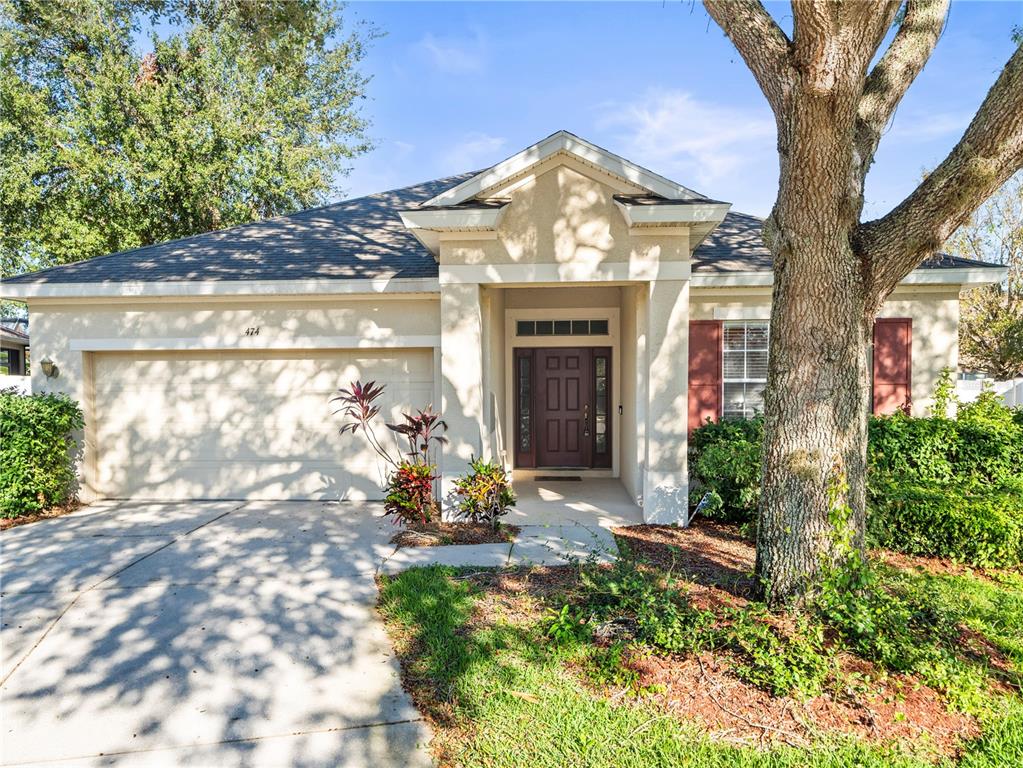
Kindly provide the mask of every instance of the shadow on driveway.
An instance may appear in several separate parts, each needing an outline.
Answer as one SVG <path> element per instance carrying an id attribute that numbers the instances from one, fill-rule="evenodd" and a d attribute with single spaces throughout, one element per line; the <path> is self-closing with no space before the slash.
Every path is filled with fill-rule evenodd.
<path id="1" fill-rule="evenodd" d="M 398 668 L 375 610 L 374 567 L 388 551 L 389 527 L 373 504 L 208 502 L 166 504 L 120 503 L 13 529 L 0 536 L 3 564 L 0 615 L 3 626 L 0 764 L 13 765 L 61 760 L 63 765 L 288 765 L 371 766 L 431 764 L 424 747 L 430 733 L 399 684 Z"/>

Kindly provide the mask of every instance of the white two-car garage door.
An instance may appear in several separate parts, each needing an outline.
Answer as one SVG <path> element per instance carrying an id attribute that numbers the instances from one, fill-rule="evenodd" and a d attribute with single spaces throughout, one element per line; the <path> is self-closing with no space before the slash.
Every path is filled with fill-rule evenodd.
<path id="1" fill-rule="evenodd" d="M 381 415 L 389 422 L 397 419 L 402 408 L 424 407 L 433 401 L 433 350 L 342 350 L 94 353 L 92 427 L 89 434 L 95 442 L 94 486 L 109 498 L 182 499 L 299 499 L 380 498 L 382 467 L 362 435 L 338 435 L 339 418 L 329 400 L 338 388 L 358 379 L 385 384 Z M 378 435 L 389 438 L 388 431 L 379 423 Z"/>

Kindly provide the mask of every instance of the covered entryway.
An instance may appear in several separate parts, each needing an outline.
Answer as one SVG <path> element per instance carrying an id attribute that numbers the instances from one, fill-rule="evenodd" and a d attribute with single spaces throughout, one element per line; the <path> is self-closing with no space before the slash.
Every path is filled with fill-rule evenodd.
<path id="1" fill-rule="evenodd" d="M 330 399 L 337 389 L 359 378 L 386 385 L 381 414 L 388 422 L 398 418 L 402 409 L 422 407 L 434 399 L 432 349 L 390 349 L 386 350 L 282 350 L 92 353 L 93 403 L 88 440 L 91 444 L 96 492 L 109 498 L 200 499 L 299 499 L 380 498 L 382 467 L 364 440 L 339 437 Z"/>

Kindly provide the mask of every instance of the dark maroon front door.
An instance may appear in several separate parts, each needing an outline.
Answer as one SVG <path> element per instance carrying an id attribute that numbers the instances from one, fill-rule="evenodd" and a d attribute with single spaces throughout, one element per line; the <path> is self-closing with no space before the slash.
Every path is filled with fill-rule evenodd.
<path id="1" fill-rule="evenodd" d="M 537 406 L 538 438 L 537 455 L 538 465 L 542 467 L 590 467 L 590 435 L 592 431 L 590 382 L 591 378 L 589 350 L 584 348 L 537 349 Z"/>
<path id="2" fill-rule="evenodd" d="M 515 414 L 515 467 L 579 468 L 610 468 L 612 464 L 611 417 L 611 349 L 594 347 L 567 348 L 530 348 L 514 350 L 516 399 Z"/>

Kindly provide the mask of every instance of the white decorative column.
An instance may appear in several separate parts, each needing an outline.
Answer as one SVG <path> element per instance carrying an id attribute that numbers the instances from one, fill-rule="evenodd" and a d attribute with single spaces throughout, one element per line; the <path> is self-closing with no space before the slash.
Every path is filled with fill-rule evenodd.
<path id="1" fill-rule="evenodd" d="M 649 523 L 687 525 L 688 521 L 687 417 L 688 367 L 689 280 L 655 280 L 649 284 L 647 307 L 647 398 L 645 440 L 645 471 L 643 501 L 644 519 Z"/>
<path id="2" fill-rule="evenodd" d="M 484 430 L 483 323 L 480 298 L 481 290 L 478 283 L 450 283 L 441 285 L 440 315 L 441 319 L 440 377 L 441 407 L 448 429 L 440 466 L 442 499 L 447 499 L 456 478 L 465 473 L 470 458 L 482 456 Z"/>

